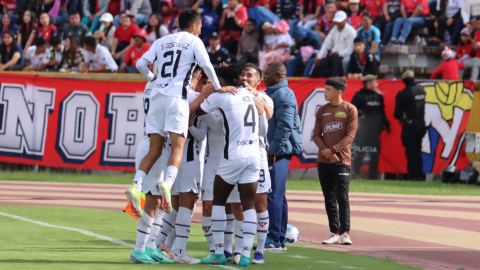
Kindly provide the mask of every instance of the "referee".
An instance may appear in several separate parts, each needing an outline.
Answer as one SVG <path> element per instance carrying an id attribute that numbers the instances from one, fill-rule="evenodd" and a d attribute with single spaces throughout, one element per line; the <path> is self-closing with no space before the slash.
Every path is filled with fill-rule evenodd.
<path id="1" fill-rule="evenodd" d="M 358 122 L 358 115 L 356 107 L 350 103 L 342 99 L 342 95 L 346 89 L 346 80 L 340 77 L 332 77 L 326 81 L 325 92 L 325 100 L 329 102 L 318 109 L 316 119 L 313 136 L 314 143 L 319 147 L 318 161 L 318 170 L 320 182 L 324 196 L 326 212 L 328 217 L 331 236 L 322 242 L 324 244 L 333 244 L 340 243 L 344 245 L 351 245 L 352 242 L 349 236 L 350 226 L 350 209 L 348 196 L 350 179 L 351 151 L 351 145 L 356 133 Z"/>

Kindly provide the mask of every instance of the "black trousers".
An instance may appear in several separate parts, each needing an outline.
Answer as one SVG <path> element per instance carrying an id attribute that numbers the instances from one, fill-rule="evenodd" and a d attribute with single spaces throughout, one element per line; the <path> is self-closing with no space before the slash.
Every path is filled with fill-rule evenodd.
<path id="1" fill-rule="evenodd" d="M 335 76 L 343 76 L 343 67 L 342 62 L 343 58 L 338 56 L 334 57 L 328 56 L 324 57 L 326 58 L 321 59 L 320 63 L 316 69 L 313 73 L 317 72 L 318 77 L 321 78 L 325 78 Z"/>
<path id="2" fill-rule="evenodd" d="M 348 193 L 349 193 L 350 173 L 350 166 L 341 164 L 322 163 L 318 163 L 318 173 L 325 201 L 325 207 L 329 222 L 330 232 L 342 234 L 345 232 L 349 233 L 350 229 L 350 209 Z"/>
<path id="3" fill-rule="evenodd" d="M 423 160 L 421 152 L 422 140 L 426 132 L 426 128 L 423 126 L 409 125 L 404 122 L 402 129 L 402 136 L 401 134 L 402 143 L 405 148 L 405 152 L 407 160 L 407 167 L 410 180 L 423 180 Z"/>
<path id="4" fill-rule="evenodd" d="M 378 172 L 379 156 L 380 148 L 378 147 L 377 146 L 378 152 L 374 153 L 370 153 L 368 179 L 377 179 Z M 363 160 L 366 154 L 365 152 L 357 152 L 352 162 L 353 171 L 357 174 L 360 173 L 361 168 L 363 164 Z"/>

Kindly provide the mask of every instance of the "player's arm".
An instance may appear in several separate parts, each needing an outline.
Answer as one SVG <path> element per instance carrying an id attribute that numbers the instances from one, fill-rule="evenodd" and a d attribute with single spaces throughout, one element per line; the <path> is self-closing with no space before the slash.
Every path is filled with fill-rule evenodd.
<path id="1" fill-rule="evenodd" d="M 346 132 L 346 133 L 345 137 L 340 140 L 340 142 L 339 142 L 332 147 L 334 153 L 340 152 L 341 150 L 345 148 L 352 143 L 355 137 L 356 132 L 358 123 L 358 113 L 356 108 L 352 107 L 349 111 L 347 115 Z"/>
<path id="2" fill-rule="evenodd" d="M 93 73 L 100 73 L 105 71 L 106 69 L 106 64 L 102 64 L 99 68 L 95 69 L 91 69 L 86 71 L 86 72 Z"/>
<path id="3" fill-rule="evenodd" d="M 215 94 L 210 95 L 207 101 L 207 99 L 206 99 L 202 102 L 196 110 L 196 114 L 199 116 L 204 115 L 210 113 L 219 108 L 223 105 L 224 101 L 224 99 L 222 95 L 218 93 L 213 93 Z M 202 92 L 203 94 L 203 89 Z"/>
<path id="4" fill-rule="evenodd" d="M 222 118 L 218 115 L 213 114 L 215 113 L 210 113 L 202 116 L 200 118 L 204 124 L 205 123 L 208 127 L 208 128 L 215 132 L 218 132 L 223 131 Z"/>
<path id="5" fill-rule="evenodd" d="M 313 135 L 313 140 L 315 144 L 316 144 L 320 151 L 322 151 L 328 147 L 323 140 L 321 136 L 322 134 L 321 120 L 323 112 L 321 109 L 317 110 L 317 114 L 314 128 Z"/>
<path id="6" fill-rule="evenodd" d="M 153 81 L 156 77 L 154 73 L 150 70 L 149 65 L 153 64 L 156 59 L 155 47 L 155 41 L 154 43 L 147 52 L 145 52 L 141 58 L 137 61 L 136 66 L 137 70 L 149 81 Z"/>
<path id="7" fill-rule="evenodd" d="M 196 127 L 193 125 L 189 127 L 189 131 L 192 136 L 198 141 L 202 141 L 206 138 L 207 128 L 208 128 L 206 124 L 201 121 L 199 121 L 198 127 Z M 195 116 L 196 118 L 196 115 Z"/>

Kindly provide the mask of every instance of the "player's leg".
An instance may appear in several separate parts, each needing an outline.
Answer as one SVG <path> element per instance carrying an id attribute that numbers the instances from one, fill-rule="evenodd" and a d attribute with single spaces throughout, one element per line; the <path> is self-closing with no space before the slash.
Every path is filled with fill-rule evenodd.
<path id="1" fill-rule="evenodd" d="M 264 264 L 264 258 L 263 254 L 268 231 L 269 223 L 269 219 L 267 201 L 268 199 L 267 192 L 263 193 L 257 193 L 255 197 L 255 207 L 257 215 L 257 249 L 254 255 L 254 259 L 251 263 L 258 264 Z"/>
<path id="2" fill-rule="evenodd" d="M 142 191 L 143 179 L 139 177 L 136 181 L 134 178 L 132 185 L 127 189 L 125 193 L 128 200 L 130 208 L 133 214 L 138 217 L 142 217 L 141 200 L 141 196 L 140 192 Z M 135 168 L 138 172 L 142 159 L 147 155 L 150 142 L 148 137 L 142 139 L 137 149 L 135 157 Z"/>
<path id="3" fill-rule="evenodd" d="M 229 195 L 235 186 L 229 183 L 228 183 L 218 175 L 217 175 L 215 179 L 214 186 L 214 194 L 212 212 L 212 229 L 213 237 L 215 245 L 215 253 L 211 256 L 207 258 L 202 259 L 202 263 L 207 264 L 226 264 L 226 259 L 224 253 L 224 233 L 226 226 L 226 220 L 225 205 L 227 201 Z"/>
<path id="4" fill-rule="evenodd" d="M 205 168 L 203 173 L 202 188 L 202 226 L 204 235 L 209 246 L 210 253 L 207 257 L 211 256 L 213 253 L 215 248 L 213 240 L 213 235 L 211 229 L 212 224 L 211 222 L 211 218 L 213 203 L 213 186 L 216 169 Z"/>
<path id="5" fill-rule="evenodd" d="M 156 246 L 158 251 L 164 251 L 168 253 L 170 253 L 171 247 L 171 245 L 167 245 L 166 241 L 169 236 L 170 235 L 171 235 L 173 230 L 175 230 L 175 225 L 178 213 L 179 197 L 174 195 L 171 199 L 172 199 L 172 204 L 173 208 L 170 214 L 165 214 L 165 215 L 163 219 L 163 222 L 161 226 L 161 231 L 156 240 Z"/>
<path id="6" fill-rule="evenodd" d="M 258 182 L 252 182 L 254 183 L 238 184 L 238 187 L 240 192 L 240 196 L 242 203 L 244 220 L 243 223 L 243 249 L 242 253 L 241 258 L 238 264 L 240 266 L 249 266 L 250 260 L 251 252 L 257 228 L 257 221 L 255 207 L 255 198 L 257 187 Z"/>
<path id="7" fill-rule="evenodd" d="M 233 260 L 233 242 L 234 224 L 235 218 L 232 211 L 231 204 L 229 203 L 227 198 L 227 203 L 225 206 L 226 219 L 227 221 L 225 230 L 224 235 L 224 253 L 227 259 L 227 262 L 232 262 Z"/>
<path id="8" fill-rule="evenodd" d="M 233 259 L 234 264 L 238 264 L 240 260 L 242 251 L 243 249 L 243 223 L 244 219 L 243 214 L 243 209 L 241 203 L 232 203 L 231 206 L 232 212 L 234 216 L 235 220 L 234 221 L 235 243 L 235 248 L 234 252 Z M 231 192 L 235 192 L 235 190 Z M 239 198 L 239 193 L 238 196 Z"/>

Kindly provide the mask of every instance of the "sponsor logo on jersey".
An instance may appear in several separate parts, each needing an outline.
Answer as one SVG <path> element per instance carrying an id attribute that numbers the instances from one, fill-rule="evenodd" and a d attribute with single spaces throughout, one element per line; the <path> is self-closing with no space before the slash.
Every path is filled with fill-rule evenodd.
<path id="1" fill-rule="evenodd" d="M 345 112 L 338 112 L 334 114 L 336 115 L 334 116 L 338 117 L 347 118 L 347 116 Z"/>
<path id="2" fill-rule="evenodd" d="M 323 116 L 330 115 L 332 114 L 330 113 L 324 113 Z"/>
<path id="3" fill-rule="evenodd" d="M 256 140 L 247 140 L 237 141 L 237 146 L 241 146 L 248 145 L 257 144 L 258 139 L 254 139 Z"/>
<path id="4" fill-rule="evenodd" d="M 333 122 L 328 124 L 327 124 L 324 129 L 324 132 L 332 132 L 334 131 L 343 129 L 343 126 L 341 122 Z"/>
<path id="5" fill-rule="evenodd" d="M 252 102 L 252 100 L 250 96 L 243 96 L 243 97 L 242 101 L 245 102 Z"/>
<path id="6" fill-rule="evenodd" d="M 165 88 L 170 84 L 166 83 L 158 83 L 160 84 L 156 84 L 155 87 L 156 88 Z"/>

